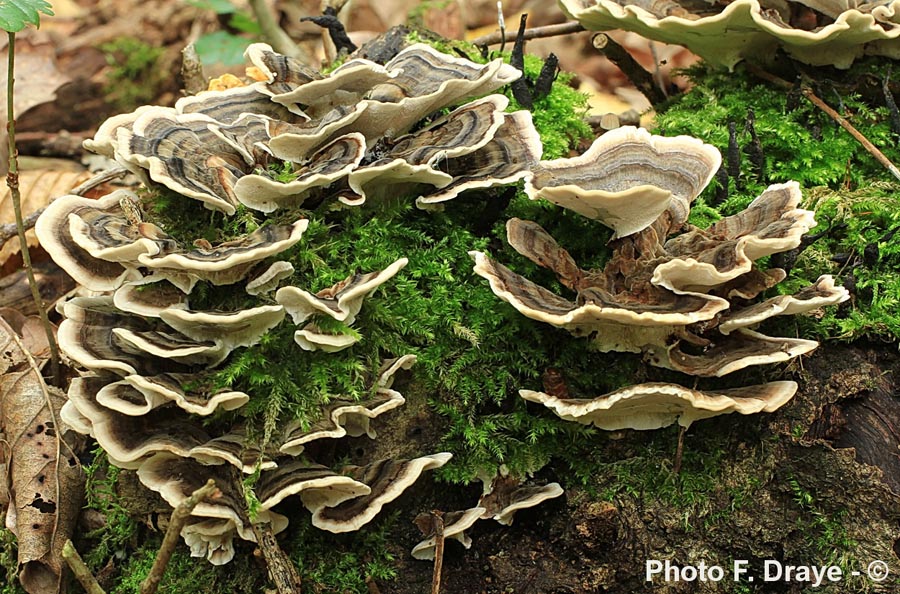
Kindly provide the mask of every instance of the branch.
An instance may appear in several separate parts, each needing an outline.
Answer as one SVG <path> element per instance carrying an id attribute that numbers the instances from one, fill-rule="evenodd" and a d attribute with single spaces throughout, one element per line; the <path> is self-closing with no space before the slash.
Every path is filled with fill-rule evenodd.
<path id="1" fill-rule="evenodd" d="M 565 23 L 538 27 L 525 30 L 522 35 L 523 41 L 540 38 L 544 38 L 565 35 L 580 32 L 585 30 L 579 22 L 572 21 Z M 470 40 L 472 44 L 482 46 L 493 45 L 498 44 L 504 41 L 504 30 L 493 33 Z"/>
<path id="2" fill-rule="evenodd" d="M 62 556 L 66 561 L 76 578 L 88 594 L 106 594 L 93 575 L 75 548 L 71 540 L 67 540 L 62 549 Z"/>
<path id="3" fill-rule="evenodd" d="M 444 530 L 443 513 L 436 510 L 431 513 L 433 518 L 434 526 L 435 548 L 432 587 L 431 594 L 440 594 L 442 567 L 445 540 L 444 535 Z"/>
<path id="4" fill-rule="evenodd" d="M 656 105 L 666 100 L 666 96 L 656 83 L 652 74 L 641 66 L 629 52 L 607 35 L 603 33 L 597 33 L 592 40 L 592 45 L 612 62 L 615 66 L 619 68 L 632 83 L 648 100 L 652 105 Z"/>
<path id="5" fill-rule="evenodd" d="M 181 531 L 196 506 L 207 498 L 218 496 L 218 490 L 213 479 L 209 479 L 205 485 L 193 492 L 191 496 L 180 503 L 173 512 L 162 543 L 147 578 L 140 584 L 140 594 L 155 594 L 168 563 L 174 551 L 179 539 Z"/>
<path id="6" fill-rule="evenodd" d="M 260 28 L 263 37 L 273 48 L 278 53 L 310 63 L 310 56 L 294 42 L 286 32 L 279 26 L 273 13 L 266 4 L 265 0 L 247 0 Z"/>

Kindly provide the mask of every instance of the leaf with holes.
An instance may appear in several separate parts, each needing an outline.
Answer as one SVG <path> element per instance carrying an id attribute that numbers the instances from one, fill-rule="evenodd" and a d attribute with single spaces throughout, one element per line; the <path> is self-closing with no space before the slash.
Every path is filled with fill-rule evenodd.
<path id="1" fill-rule="evenodd" d="M 66 398 L 63 393 L 46 385 L 41 376 L 38 364 L 32 355 L 26 352 L 22 341 L 4 320 L 0 320 L 0 433 L 6 446 L 0 451 L 5 460 L 10 483 L 6 525 L 17 535 L 19 578 L 26 591 L 32 594 L 54 593 L 60 590 L 64 564 L 61 555 L 63 545 L 72 535 L 83 497 L 84 475 L 72 447 L 73 432 L 59 419 L 59 411 Z"/>
<path id="2" fill-rule="evenodd" d="M 42 13 L 49 16 L 53 16 L 52 6 L 44 0 L 0 0 L 0 28 L 8 32 L 14 33 L 20 31 L 29 25 L 39 26 L 41 12 Z"/>

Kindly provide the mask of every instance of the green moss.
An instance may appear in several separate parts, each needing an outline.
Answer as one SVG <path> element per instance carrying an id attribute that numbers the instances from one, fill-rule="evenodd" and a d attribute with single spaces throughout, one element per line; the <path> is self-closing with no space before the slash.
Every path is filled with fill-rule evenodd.
<path id="1" fill-rule="evenodd" d="M 385 515 L 377 519 L 359 534 L 346 536 L 327 534 L 313 527 L 307 515 L 292 520 L 293 536 L 286 548 L 292 552 L 292 558 L 300 573 L 305 586 L 315 592 L 330 592 L 352 594 L 367 594 L 371 591 L 367 585 L 367 580 L 392 581 L 398 577 L 393 565 L 394 557 L 389 548 L 389 532 L 396 523 L 397 513 Z"/>
<path id="2" fill-rule="evenodd" d="M 111 557 L 123 554 L 126 549 L 134 544 L 138 528 L 137 522 L 123 506 L 118 495 L 116 486 L 118 477 L 121 472 L 119 468 L 110 464 L 104 451 L 98 447 L 93 452 L 93 461 L 84 467 L 87 479 L 86 490 L 87 499 L 86 507 L 99 511 L 105 519 L 103 526 L 84 535 L 90 544 L 83 556 L 89 567 L 96 571 L 103 567 Z"/>
<path id="3" fill-rule="evenodd" d="M 151 102 L 156 96 L 165 74 L 157 67 L 157 63 L 164 50 L 145 43 L 133 37 L 121 37 L 98 46 L 105 56 L 110 69 L 107 73 L 107 82 L 104 88 L 104 93 L 107 100 L 121 111 L 130 111 L 139 105 Z"/>
<path id="4" fill-rule="evenodd" d="M 21 586 L 18 579 L 17 540 L 14 534 L 9 530 L 5 528 L 0 528 L 0 570 L 5 576 L 5 580 L 0 581 L 0 594 L 24 594 L 25 590 Z M 5 522 L 5 514 L 1 517 Z"/>

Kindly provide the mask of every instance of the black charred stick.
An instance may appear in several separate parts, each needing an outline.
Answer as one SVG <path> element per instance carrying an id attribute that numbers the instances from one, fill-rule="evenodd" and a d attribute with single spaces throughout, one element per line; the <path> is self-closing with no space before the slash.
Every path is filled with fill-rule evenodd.
<path id="1" fill-rule="evenodd" d="M 533 106 L 533 96 L 528 84 L 524 71 L 524 55 L 525 41 L 524 32 L 526 28 L 527 15 L 527 13 L 521 16 L 518 32 L 510 58 L 510 65 L 518 69 L 523 74 L 520 78 L 510 84 L 513 96 L 520 105 L 530 110 Z"/>
<path id="2" fill-rule="evenodd" d="M 886 105 L 888 108 L 890 115 L 890 125 L 891 129 L 894 134 L 900 135 L 900 112 L 892 92 L 890 89 L 890 77 L 891 73 L 890 66 L 882 84 L 882 89 Z"/>
<path id="3" fill-rule="evenodd" d="M 321 16 L 302 17 L 300 22 L 311 22 L 319 26 L 328 30 L 329 35 L 337 50 L 338 54 L 345 50 L 348 54 L 357 50 L 357 47 L 350 39 L 343 24 L 337 17 L 337 13 L 333 7 L 327 7 Z"/>
<path id="4" fill-rule="evenodd" d="M 550 53 L 543 64 L 541 71 L 534 85 L 533 96 L 534 100 L 539 100 L 549 95 L 551 91 L 553 82 L 555 81 L 559 71 L 559 60 L 555 54 Z"/>
<path id="5" fill-rule="evenodd" d="M 727 168 L 729 176 L 735 180 L 736 188 L 743 188 L 741 177 L 741 163 L 740 150 L 737 139 L 737 129 L 734 121 L 729 121 L 728 126 L 729 140 L 727 154 Z"/>

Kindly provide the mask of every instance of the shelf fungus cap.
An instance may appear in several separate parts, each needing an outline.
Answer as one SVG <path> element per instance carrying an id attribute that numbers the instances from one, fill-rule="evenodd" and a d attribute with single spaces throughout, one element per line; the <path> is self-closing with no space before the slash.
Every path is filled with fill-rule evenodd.
<path id="1" fill-rule="evenodd" d="M 301 219 L 290 225 L 270 225 L 262 227 L 239 239 L 212 246 L 162 253 L 156 256 L 143 255 L 138 258 L 139 262 L 188 292 L 198 280 L 206 280 L 217 285 L 225 285 L 234 283 L 243 279 L 257 262 L 286 250 L 299 242 L 309 223 L 308 219 Z"/>
<path id="2" fill-rule="evenodd" d="M 168 309 L 187 308 L 187 295 L 171 283 L 147 278 L 143 278 L 139 280 L 129 282 L 117 288 L 113 295 L 113 305 L 123 312 L 151 318 L 158 318 L 161 311 Z"/>
<path id="3" fill-rule="evenodd" d="M 529 111 L 522 110 L 503 114 L 503 121 L 490 140 L 476 150 L 454 157 L 449 157 L 442 164 L 442 170 L 452 177 L 452 181 L 443 187 L 419 197 L 416 201 L 417 207 L 425 209 L 454 198 L 465 191 L 515 183 L 532 175 L 531 170 L 536 167 L 542 155 L 543 146 Z"/>
<path id="4" fill-rule="evenodd" d="M 108 409 L 115 410 L 129 416 L 138 416 L 146 414 L 155 408 L 173 402 L 185 411 L 200 415 L 209 415 L 219 408 L 223 410 L 234 410 L 249 401 L 249 396 L 242 392 L 224 391 L 208 394 L 185 393 L 177 381 L 190 382 L 194 376 L 186 374 L 163 374 L 146 378 L 142 376 L 134 375 L 107 384 L 98 391 L 96 398 L 97 403 Z"/>
<path id="5" fill-rule="evenodd" d="M 159 317 L 171 328 L 196 341 L 211 341 L 230 349 L 256 344 L 264 334 L 276 326 L 283 320 L 285 313 L 281 305 L 268 305 L 232 312 L 210 311 L 197 311 L 180 308 L 171 308 L 160 311 Z"/>
<path id="6" fill-rule="evenodd" d="M 670 259 L 656 267 L 652 279 L 653 284 L 678 292 L 707 290 L 717 287 L 751 271 L 754 260 L 798 247 L 804 234 L 816 224 L 813 212 L 797 208 L 801 195 L 798 183 L 793 181 L 770 186 L 745 209 L 734 215 L 721 219 L 705 230 L 697 229 L 668 240 L 664 247 Z"/>
<path id="7" fill-rule="evenodd" d="M 211 130 L 211 126 L 219 123 L 205 114 L 177 114 L 174 109 L 160 107 L 143 113 L 130 128 L 118 127 L 116 154 L 118 159 L 146 170 L 150 179 L 182 195 L 199 200 L 208 208 L 233 215 L 238 202 L 234 194 L 234 184 L 249 169 L 240 151 Z"/>
<path id="8" fill-rule="evenodd" d="M 161 250 L 157 240 L 143 236 L 139 226 L 130 224 L 122 204 L 126 201 L 133 205 L 137 203 L 137 198 L 133 193 L 123 190 L 118 190 L 102 198 L 96 200 L 74 195 L 63 196 L 53 201 L 37 220 L 35 228 L 38 239 L 51 258 L 81 285 L 88 289 L 96 291 L 106 291 L 115 289 L 126 282 L 141 279 L 137 263 L 128 261 L 140 254 L 157 253 Z M 118 249 L 113 255 L 109 256 L 110 249 Z M 102 259 L 103 255 L 108 255 L 112 260 Z M 85 249 L 90 248 L 97 256 Z"/>
<path id="9" fill-rule="evenodd" d="M 524 399 L 541 404 L 551 409 L 560 418 L 587 425 L 591 424 L 603 430 L 617 430 L 626 429 L 649 430 L 665 427 L 677 422 L 684 427 L 689 427 L 694 421 L 719 415 L 732 413 L 749 414 L 775 411 L 791 399 L 799 386 L 793 381 L 779 381 L 765 384 L 731 389 L 698 391 L 667 383 L 647 383 L 630 386 L 591 399 L 561 398 L 546 393 L 528 390 L 520 390 L 520 394 Z"/>
<path id="10" fill-rule="evenodd" d="M 676 325 L 685 325 L 712 319 L 718 313 L 730 307 L 726 300 L 710 295 L 695 293 L 680 295 L 665 291 L 658 292 L 656 303 L 636 301 L 619 301 L 616 296 L 603 291 L 601 287 L 588 287 L 575 303 L 513 272 L 505 266 L 492 260 L 482 253 L 473 251 L 469 253 L 475 261 L 474 272 L 489 281 L 493 292 L 527 317 L 569 330 L 577 335 L 586 335 L 596 330 L 611 331 L 616 325 L 637 327 L 662 328 L 665 334 L 671 333 L 671 328 Z"/>
<path id="11" fill-rule="evenodd" d="M 655 352 L 648 354 L 653 364 L 692 375 L 704 377 L 721 377 L 747 367 L 787 361 L 810 352 L 819 346 L 816 341 L 794 338 L 771 337 L 745 328 L 738 328 L 725 335 L 718 336 L 700 354 L 693 354 L 682 350 L 680 340 L 667 347 L 660 356 Z"/>
<path id="12" fill-rule="evenodd" d="M 269 124 L 268 132 L 270 137 L 268 147 L 272 154 L 282 160 L 300 163 L 304 161 L 321 146 L 341 135 L 352 131 L 351 126 L 367 108 L 366 102 L 353 105 L 335 107 L 319 118 L 299 123 L 289 123 L 273 119 Z"/>
<path id="13" fill-rule="evenodd" d="M 337 473 L 325 466 L 295 459 L 280 462 L 277 467 L 262 473 L 255 489 L 262 509 L 267 510 L 278 504 L 287 497 L 298 494 L 310 501 L 314 500 L 328 507 L 336 506 L 348 500 L 369 494 L 371 490 L 367 485 L 348 476 Z"/>
<path id="14" fill-rule="evenodd" d="M 732 68 L 739 61 L 746 58 L 767 60 L 773 57 L 776 47 L 781 46 L 794 58 L 813 65 L 833 65 L 839 68 L 849 68 L 855 59 L 868 52 L 896 56 L 900 34 L 896 4 L 892 1 L 878 4 L 807 2 L 802 3 L 831 16 L 835 21 L 810 31 L 793 27 L 770 7 L 763 8 L 758 0 L 737 0 L 726 5 L 720 13 L 707 16 L 692 14 L 677 3 L 660 1 L 640 4 L 619 3 L 612 0 L 560 0 L 563 10 L 587 29 L 603 31 L 617 29 L 632 31 L 653 40 L 685 46 L 708 62 Z"/>
<path id="15" fill-rule="evenodd" d="M 464 58 L 454 57 L 438 51 L 425 44 L 414 44 L 404 49 L 386 64 L 385 68 L 390 71 L 399 70 L 399 74 L 390 80 L 372 87 L 363 100 L 369 104 L 365 113 L 358 119 L 355 127 L 369 139 L 374 139 L 384 136 L 392 138 L 402 135 L 424 117 L 443 107 L 460 103 L 470 98 L 486 95 L 519 78 L 522 74 L 519 70 L 497 59 L 485 64 L 478 64 Z"/>
<path id="16" fill-rule="evenodd" d="M 288 426 L 279 451 L 294 456 L 300 455 L 306 444 L 319 439 L 332 438 L 340 438 L 345 436 L 358 437 L 364 435 L 374 439 L 377 435 L 370 425 L 371 420 L 404 404 L 405 400 L 401 394 L 391 388 L 397 371 L 410 369 L 417 359 L 414 355 L 405 355 L 398 358 L 385 361 L 380 370 L 374 397 L 360 401 L 336 400 L 323 407 L 321 418 L 305 428 L 299 423 L 294 423 Z"/>
<path id="17" fill-rule="evenodd" d="M 482 518 L 491 518 L 504 525 L 511 525 L 516 511 L 536 506 L 545 501 L 563 495 L 564 491 L 560 485 L 554 482 L 543 485 L 534 485 L 524 484 L 518 479 L 498 475 L 491 483 L 489 491 L 481 496 L 478 505 L 485 509 Z"/>
<path id="18" fill-rule="evenodd" d="M 295 270 L 292 264 L 287 261 L 276 261 L 267 268 L 261 273 L 250 280 L 245 287 L 246 292 L 252 296 L 256 296 L 268 293 L 275 290 L 280 281 L 291 276 Z"/>
<path id="19" fill-rule="evenodd" d="M 293 286 L 283 287 L 276 292 L 275 300 L 283 306 L 296 324 L 301 324 L 316 314 L 324 314 L 347 324 L 352 324 L 360 310 L 364 299 L 371 294 L 382 284 L 394 276 L 408 263 L 408 259 L 400 258 L 383 270 L 369 273 L 357 273 L 330 287 L 313 294 Z"/>
<path id="20" fill-rule="evenodd" d="M 579 156 L 540 162 L 525 182 L 525 191 L 532 200 L 542 198 L 613 228 L 617 237 L 627 236 L 648 227 L 664 212 L 674 198 L 688 206 L 709 183 L 721 164 L 721 154 L 713 147 L 689 136 L 665 137 L 652 135 L 642 128 L 622 127 L 599 136 L 585 153 Z"/>
<path id="21" fill-rule="evenodd" d="M 785 315 L 794 315 L 807 312 L 824 306 L 837 304 L 848 300 L 850 296 L 846 288 L 839 286 L 835 286 L 833 277 L 829 275 L 823 275 L 813 284 L 804 288 L 792 295 L 780 295 L 746 307 L 729 311 L 722 315 L 719 321 L 718 329 L 722 334 L 727 335 L 735 329 L 754 326 L 771 317 Z"/>
<path id="22" fill-rule="evenodd" d="M 449 453 L 439 453 L 409 460 L 383 460 L 363 466 L 351 466 L 343 470 L 346 474 L 370 487 L 372 493 L 352 499 L 333 507 L 329 507 L 319 498 L 301 495 L 304 504 L 312 513 L 312 522 L 315 527 L 334 533 L 341 533 L 357 530 L 370 521 L 379 513 L 384 505 L 397 498 L 409 487 L 413 484 L 424 471 L 443 466 L 453 455 Z"/>
<path id="23" fill-rule="evenodd" d="M 443 539 L 457 540 L 467 549 L 471 547 L 472 539 L 465 533 L 477 520 L 481 519 L 486 511 L 484 507 L 475 507 L 469 509 L 449 512 L 443 515 Z M 436 536 L 430 536 L 416 545 L 411 552 L 413 558 L 421 560 L 431 560 L 435 558 Z"/>
<path id="24" fill-rule="evenodd" d="M 353 171 L 348 178 L 349 187 L 364 198 L 374 195 L 396 195 L 398 185 L 431 185 L 441 189 L 453 181 L 453 176 L 440 170 L 440 165 L 447 159 L 461 156 L 474 152 L 489 143 L 505 120 L 503 110 L 508 106 L 508 99 L 502 95 L 492 95 L 466 104 L 425 128 L 399 138 L 389 143 L 386 155 Z"/>
<path id="25" fill-rule="evenodd" d="M 264 175 L 254 174 L 245 175 L 235 182 L 234 191 L 238 201 L 252 209 L 264 212 L 271 212 L 279 208 L 301 206 L 312 191 L 318 188 L 331 185 L 350 174 L 360 163 L 365 155 L 366 147 L 365 139 L 361 134 L 353 132 L 340 137 L 321 148 L 294 171 L 296 177 L 291 181 L 283 183 Z"/>
<path id="26" fill-rule="evenodd" d="M 118 467 L 137 469 L 147 458 L 163 451 L 182 458 L 196 458 L 206 464 L 222 465 L 227 463 L 246 472 L 252 472 L 261 457 L 260 452 L 249 445 L 243 445 L 247 438 L 239 433 L 213 438 L 196 423 L 171 407 L 155 408 L 141 416 L 131 416 L 100 404 L 97 396 L 107 384 L 108 378 L 101 376 L 88 376 L 73 379 L 67 396 L 82 417 L 90 423 L 90 433 Z M 112 389 L 127 390 L 131 386 L 120 384 Z M 128 396 L 119 396 L 113 402 L 125 400 Z"/>
<path id="27" fill-rule="evenodd" d="M 359 336 L 353 333 L 347 332 L 327 332 L 323 330 L 315 323 L 310 323 L 301 329 L 294 332 L 294 341 L 305 351 L 321 351 L 331 353 L 338 352 L 354 345 L 360 340 Z"/>

